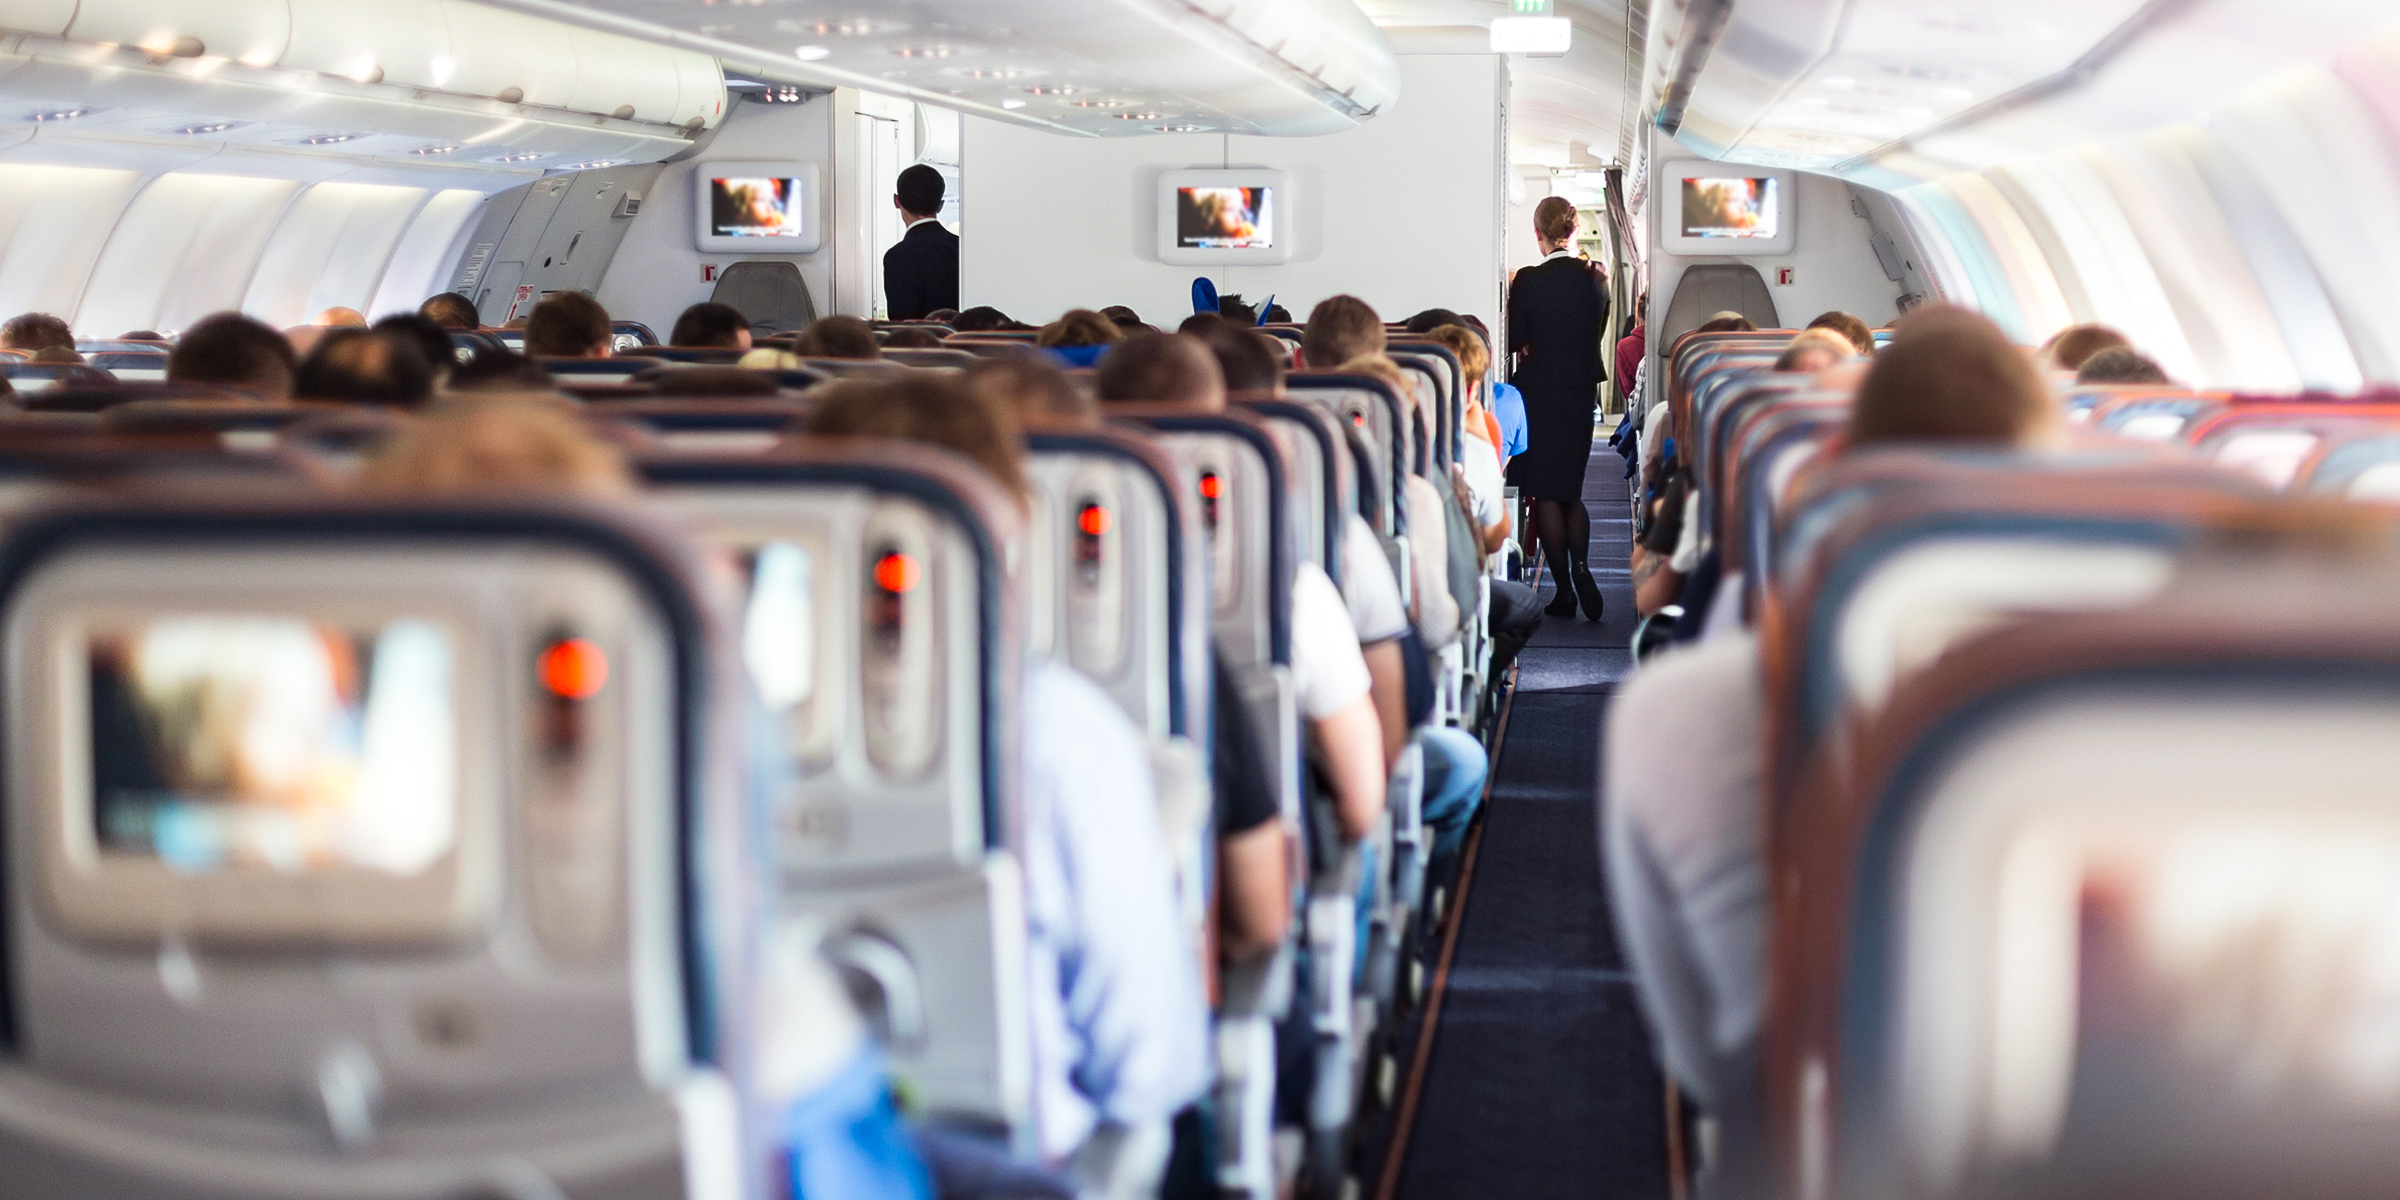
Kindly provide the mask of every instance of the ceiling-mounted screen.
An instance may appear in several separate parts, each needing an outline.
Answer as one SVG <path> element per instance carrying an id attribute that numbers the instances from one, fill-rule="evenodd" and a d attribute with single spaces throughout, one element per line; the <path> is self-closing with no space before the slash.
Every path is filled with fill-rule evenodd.
<path id="1" fill-rule="evenodd" d="M 1162 263 L 1198 266 L 1283 263 L 1292 257 L 1294 191 L 1286 172 L 1272 170 L 1223 169 L 1162 172 L 1158 186 L 1158 246 Z"/>
<path id="2" fill-rule="evenodd" d="M 1777 256 L 1790 254 L 1796 246 L 1796 180 L 1790 171 L 1702 161 L 1666 163 L 1662 173 L 1660 235 L 1666 251 L 1689 256 Z"/>
<path id="3" fill-rule="evenodd" d="M 802 162 L 717 161 L 699 163 L 695 170 L 696 247 L 701 251 L 753 255 L 808 253 L 818 249 L 822 240 L 817 166 Z"/>

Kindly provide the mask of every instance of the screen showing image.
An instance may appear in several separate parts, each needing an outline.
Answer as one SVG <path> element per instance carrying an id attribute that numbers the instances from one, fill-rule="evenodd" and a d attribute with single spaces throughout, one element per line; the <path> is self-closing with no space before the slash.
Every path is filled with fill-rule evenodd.
<path id="1" fill-rule="evenodd" d="M 349 867 L 411 877 L 447 856 L 456 840 L 456 717 L 451 637 L 440 624 L 401 618 L 376 627 L 351 629 L 280 615 L 167 615 L 90 635 L 86 643 L 91 726 L 94 833 L 103 853 L 154 858 L 184 873 L 248 870 L 295 874 Z"/>
<path id="2" fill-rule="evenodd" d="M 1772 239 L 1780 234 L 1778 179 L 1741 177 L 1723 178 L 1683 178 L 1682 183 L 1682 236 L 1698 238 L 1743 238 Z"/>
<path id="3" fill-rule="evenodd" d="M 1187 249 L 1265 249 L 1273 246 L 1273 187 L 1214 186 L 1210 187 L 1182 187 L 1177 189 L 1177 247 Z"/>
<path id="4" fill-rule="evenodd" d="M 802 235 L 798 180 L 787 177 L 712 178 L 710 191 L 711 235 L 719 237 L 798 237 Z"/>

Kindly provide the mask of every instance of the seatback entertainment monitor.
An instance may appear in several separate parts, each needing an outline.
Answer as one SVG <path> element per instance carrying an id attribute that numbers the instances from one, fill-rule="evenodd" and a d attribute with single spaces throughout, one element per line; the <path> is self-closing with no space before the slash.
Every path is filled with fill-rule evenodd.
<path id="1" fill-rule="evenodd" d="M 752 255 L 808 253 L 818 249 L 822 240 L 819 201 L 819 169 L 814 163 L 719 160 L 699 163 L 695 169 L 695 245 L 700 251 Z"/>
<path id="2" fill-rule="evenodd" d="M 1292 256 L 1294 190 L 1286 172 L 1272 170 L 1222 169 L 1162 172 L 1158 186 L 1158 245 L 1161 262 L 1177 265 L 1231 265 L 1288 262 Z"/>
<path id="3" fill-rule="evenodd" d="M 1660 238 L 1670 252 L 1685 255 L 1730 256 L 1773 256 L 1791 254 L 1796 244 L 1796 182 L 1792 172 L 1725 163 L 1686 161 L 1666 164 L 1659 176 Z"/>

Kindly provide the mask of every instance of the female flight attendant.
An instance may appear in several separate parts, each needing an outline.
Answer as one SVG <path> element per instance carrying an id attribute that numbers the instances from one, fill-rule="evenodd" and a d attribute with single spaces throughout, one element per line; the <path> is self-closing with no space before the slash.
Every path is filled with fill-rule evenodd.
<path id="1" fill-rule="evenodd" d="M 1556 587 L 1556 599 L 1544 610 L 1553 615 L 1572 615 L 1579 600 L 1587 620 L 1601 619 L 1603 596 L 1588 570 L 1589 518 L 1583 502 L 1583 482 L 1592 447 L 1596 390 L 1603 378 L 1601 340 L 1608 285 L 1596 266 L 1576 258 L 1571 248 L 1579 216 L 1570 201 L 1553 195 L 1538 203 L 1533 217 L 1544 260 L 1515 274 L 1508 295 L 1509 346 L 1517 358 L 1512 380 L 1523 394 L 1528 424 L 1528 449 L 1509 463 L 1509 477 L 1533 502 L 1533 522 Z"/>

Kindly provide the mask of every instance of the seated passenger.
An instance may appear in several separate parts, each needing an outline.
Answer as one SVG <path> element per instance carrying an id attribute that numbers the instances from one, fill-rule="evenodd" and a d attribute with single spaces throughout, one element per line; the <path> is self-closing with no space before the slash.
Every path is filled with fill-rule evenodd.
<path id="1" fill-rule="evenodd" d="M 952 323 L 961 315 L 958 310 L 950 308 L 940 308 L 929 312 L 924 319 L 930 322 L 947 325 L 956 328 Z"/>
<path id="2" fill-rule="evenodd" d="M 1100 310 L 1101 314 L 1109 319 L 1121 329 L 1128 329 L 1132 327 L 1147 327 L 1135 311 L 1128 306 L 1114 305 Z"/>
<path id="3" fill-rule="evenodd" d="M 948 323 L 955 332 L 986 332 L 1017 328 L 1017 323 L 995 307 L 986 305 L 972 307 L 956 313 Z"/>
<path id="4" fill-rule="evenodd" d="M 456 292 L 444 292 L 430 297 L 421 304 L 418 313 L 447 330 L 474 330 L 480 326 L 480 316 L 472 300 Z"/>
<path id="5" fill-rule="evenodd" d="M 1603 753 L 1602 852 L 1611 913 L 1664 1067 L 1695 1102 L 1719 1118 L 1732 1183 L 1758 1166 L 1757 1051 L 1770 898 L 1761 835 L 1768 706 L 1755 633 L 1738 630 L 1656 656 L 1620 690 L 1610 706 Z M 1924 310 L 1903 320 L 1859 388 L 1849 432 L 1849 448 L 1890 444 L 2038 446 L 2060 422 L 2057 402 L 2033 365 L 1990 320 L 1959 309 Z"/>
<path id="6" fill-rule="evenodd" d="M 86 363 L 86 358 L 72 346 L 49 345 L 33 351 L 29 356 L 29 362 L 40 364 L 72 365 Z"/>
<path id="7" fill-rule="evenodd" d="M 290 398 L 296 366 L 294 351 L 279 331 L 234 311 L 207 316 L 190 327 L 169 353 L 165 376 L 169 381 L 212 385 L 238 389 L 264 401 L 281 402 Z"/>
<path id="8" fill-rule="evenodd" d="M 2172 382 L 2157 362 L 2129 347 L 2114 347 L 2097 352 L 2085 360 L 2076 372 L 2077 384 L 2146 385 L 2164 385 Z"/>
<path id="9" fill-rule="evenodd" d="M 611 356 L 613 344 L 610 316 L 594 298 L 579 292 L 561 290 L 541 299 L 524 321 L 523 354 L 536 360 L 547 359 L 603 358 Z"/>
<path id="10" fill-rule="evenodd" d="M 1457 312 L 1443 308 L 1430 308 L 1409 317 L 1403 326 L 1410 335 L 1424 335 L 1444 326 L 1462 325 L 1463 319 Z"/>
<path id="11" fill-rule="evenodd" d="M 1463 412 L 1461 462 L 1455 469 L 1462 502 L 1480 536 L 1480 551 L 1485 557 L 1500 552 L 1512 533 L 1513 517 L 1507 508 L 1501 458 L 1497 445 L 1498 423 L 1475 398 L 1490 366 L 1489 354 L 1480 338 L 1464 325 L 1450 324 L 1428 331 L 1427 337 L 1450 348 L 1459 360 L 1462 375 L 1467 381 L 1468 399 Z M 1529 585 L 1495 576 L 1488 579 L 1488 624 L 1493 641 L 1489 677 L 1499 680 L 1542 623 L 1543 616 L 1536 592 Z"/>
<path id="12" fill-rule="evenodd" d="M 680 314 L 672 329 L 669 340 L 670 346 L 720 348 L 746 352 L 752 348 L 752 331 L 748 319 L 738 310 L 724 304 L 705 302 L 689 306 Z"/>
<path id="13" fill-rule="evenodd" d="M 1743 332 L 1756 332 L 1757 326 L 1749 318 L 1738 312 L 1726 310 L 1717 313 L 1697 327 L 1693 332 L 1698 333 Z"/>
<path id="14" fill-rule="evenodd" d="M 412 341 L 434 374 L 434 385 L 438 390 L 458 362 L 457 349 L 446 330 L 430 319 L 416 313 L 402 313 L 384 317 L 371 326 L 374 332 Z"/>
<path id="15" fill-rule="evenodd" d="M 72 351 L 75 341 L 74 334 L 66 321 L 46 313 L 25 313 L 0 322 L 0 349 L 13 350 L 29 353 L 54 346 L 62 346 Z"/>
<path id="16" fill-rule="evenodd" d="M 471 359 L 452 369 L 447 390 L 453 393 L 498 394 L 505 393 L 555 395 L 555 381 L 532 360 L 507 349 L 480 349 Z"/>
<path id="17" fill-rule="evenodd" d="M 1018 761 L 1032 991 L 1036 1121 L 1044 1159 L 1061 1163 L 1104 1122 L 1135 1130 L 1160 1129 L 1207 1087 L 1210 1072 L 1205 1004 L 1194 947 L 1186 946 L 1152 788 L 1151 766 L 1143 736 L 1108 695 L 1068 666 L 1043 661 L 1026 667 L 1016 711 L 1022 715 Z M 906 438 L 948 448 L 978 463 L 1013 496 L 1025 495 L 1022 442 L 1014 417 L 944 376 L 916 371 L 894 379 L 841 381 L 825 389 L 807 423 L 808 433 Z"/>
<path id="18" fill-rule="evenodd" d="M 1221 410 L 1227 393 L 1217 361 L 1205 341 L 1183 334 L 1139 333 L 1115 346 L 1101 362 L 1095 380 L 1101 401 L 1150 401 L 1194 405 Z"/>
<path id="19" fill-rule="evenodd" d="M 2062 329 L 2043 345 L 2040 352 L 2045 364 L 2052 369 L 2065 372 L 2078 372 L 2086 360 L 2104 350 L 2116 348 L 2131 348 L 2131 341 L 2125 335 L 2111 328 L 2096 324 L 2081 324 Z"/>
<path id="20" fill-rule="evenodd" d="M 321 311 L 311 323 L 317 326 L 331 328 L 364 328 L 369 324 L 365 315 L 357 309 L 345 306 L 334 306 Z"/>
<path id="21" fill-rule="evenodd" d="M 163 343 L 168 340 L 156 331 L 144 329 L 125 332 L 119 335 L 117 340 L 124 341 L 142 341 Z"/>
<path id="22" fill-rule="evenodd" d="M 1081 426 L 1097 425 L 1101 418 L 1097 401 L 1046 356 L 1026 354 L 1001 358 L 983 358 L 968 366 L 961 375 L 967 387 L 985 401 L 1014 412 L 1021 426 L 1053 422 Z"/>
<path id="23" fill-rule="evenodd" d="M 1074 309 L 1065 313 L 1057 320 L 1041 328 L 1034 340 L 1035 344 L 1071 366 L 1092 367 L 1110 347 L 1124 340 L 1124 332 L 1108 317 L 1089 309 Z"/>
<path id="24" fill-rule="evenodd" d="M 1810 330 L 1796 336 L 1774 363 L 1772 369 L 1777 372 L 1815 374 L 1832 369 L 1853 357 L 1853 344 L 1839 333 L 1827 330 Z"/>
<path id="25" fill-rule="evenodd" d="M 881 358 L 881 350 L 870 324 L 856 317 L 836 315 L 821 318 L 811 324 L 800 334 L 795 343 L 795 352 L 802 358 L 853 360 L 872 360 Z"/>
<path id="26" fill-rule="evenodd" d="M 363 491 L 381 494 L 443 494 L 481 491 L 566 492 L 595 497 L 619 497 L 634 492 L 634 479 L 621 453 L 564 404 L 511 399 L 448 401 L 413 417 L 379 447 L 356 480 Z"/>
<path id="27" fill-rule="evenodd" d="M 300 399 L 417 408 L 429 401 L 435 384 L 434 373 L 412 337 L 342 327 L 325 331 L 296 369 L 292 387 L 293 396 Z"/>
<path id="28" fill-rule="evenodd" d="M 1333 368 L 1363 357 L 1383 355 L 1387 342 L 1381 318 L 1363 301 L 1348 295 L 1337 295 L 1320 302 L 1312 311 L 1302 334 L 1301 352 L 1303 365 L 1313 369 Z"/>
<path id="29" fill-rule="evenodd" d="M 1819 315 L 1806 326 L 1807 330 L 1827 330 L 1838 335 L 1848 342 L 1857 355 L 1872 356 L 1875 352 L 1873 332 L 1863 319 L 1844 311 L 1834 310 Z"/>
<path id="30" fill-rule="evenodd" d="M 919 327 L 902 327 L 888 330 L 883 336 L 882 346 L 886 349 L 904 348 L 915 349 L 937 349 L 942 347 L 942 340 L 939 334 L 931 330 Z"/>

